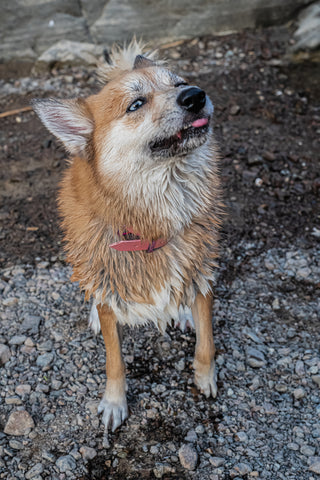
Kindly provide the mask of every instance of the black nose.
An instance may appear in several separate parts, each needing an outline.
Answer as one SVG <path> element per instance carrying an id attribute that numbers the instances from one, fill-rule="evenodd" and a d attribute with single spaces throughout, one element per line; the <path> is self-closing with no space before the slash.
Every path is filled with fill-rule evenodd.
<path id="1" fill-rule="evenodd" d="M 194 113 L 198 113 L 205 105 L 206 101 L 206 93 L 198 87 L 192 87 L 185 89 L 181 92 L 177 98 L 177 103 L 186 110 Z"/>

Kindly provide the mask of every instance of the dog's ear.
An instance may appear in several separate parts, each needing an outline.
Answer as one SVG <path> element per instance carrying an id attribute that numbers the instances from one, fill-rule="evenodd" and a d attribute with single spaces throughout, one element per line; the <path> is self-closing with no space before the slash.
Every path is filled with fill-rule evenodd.
<path id="1" fill-rule="evenodd" d="M 156 65 L 154 64 L 156 63 L 152 60 L 142 55 L 137 55 L 134 61 L 133 69 L 145 68 Z"/>
<path id="2" fill-rule="evenodd" d="M 102 83 L 105 83 L 115 78 L 125 72 L 127 72 L 135 68 L 142 68 L 142 62 L 145 66 L 149 66 L 154 63 L 156 55 L 156 51 L 143 53 L 145 47 L 141 41 L 138 41 L 134 38 L 129 45 L 122 48 L 116 45 L 112 46 L 111 52 L 107 52 L 107 55 L 105 54 L 106 63 L 100 64 L 98 71 L 98 75 Z M 136 65 L 141 64 L 139 67 Z"/>
<path id="3" fill-rule="evenodd" d="M 32 107 L 50 132 L 58 138 L 72 155 L 83 155 L 89 138 L 93 130 L 93 121 L 85 100 L 79 99 L 62 100 L 58 99 L 34 99 L 31 103 Z"/>

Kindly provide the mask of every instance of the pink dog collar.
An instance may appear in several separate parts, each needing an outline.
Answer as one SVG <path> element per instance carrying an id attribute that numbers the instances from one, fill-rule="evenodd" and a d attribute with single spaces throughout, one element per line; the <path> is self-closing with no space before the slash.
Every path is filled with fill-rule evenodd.
<path id="1" fill-rule="evenodd" d="M 163 247 L 168 243 L 166 239 L 158 239 L 151 242 L 151 243 L 147 240 L 143 240 L 139 239 L 140 235 L 135 233 L 130 228 L 123 231 L 123 235 L 131 234 L 138 238 L 130 240 L 125 240 L 114 243 L 109 245 L 109 247 L 118 251 L 147 251 L 147 253 L 151 253 L 155 250 Z"/>

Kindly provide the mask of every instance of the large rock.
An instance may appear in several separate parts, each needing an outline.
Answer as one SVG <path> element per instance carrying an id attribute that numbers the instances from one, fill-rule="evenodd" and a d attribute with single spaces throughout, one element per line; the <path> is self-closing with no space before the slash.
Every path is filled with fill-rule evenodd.
<path id="1" fill-rule="evenodd" d="M 298 21 L 298 28 L 294 35 L 296 42 L 293 48 L 293 51 L 306 50 L 314 50 L 320 48 L 320 0 L 303 10 L 299 16 Z"/>
<path id="2" fill-rule="evenodd" d="M 62 40 L 51 47 L 42 54 L 37 60 L 34 67 L 34 72 L 40 72 L 53 67 L 58 68 L 72 65 L 91 66 L 96 66 L 99 58 L 103 53 L 103 48 L 100 46 L 88 43 L 84 43 L 65 40 Z"/>
<path id="3" fill-rule="evenodd" d="M 29 0 L 25 3 L 20 0 L 11 0 L 7 2 L 2 2 L 0 21 L 0 61 L 4 61 L 17 58 L 25 60 L 32 60 L 36 59 L 38 55 L 62 38 L 67 39 L 81 41 L 89 41 L 90 35 L 88 31 L 86 19 L 82 15 L 79 0 L 49 0 L 40 2 L 37 0 Z"/>
<path id="4" fill-rule="evenodd" d="M 97 42 L 109 44 L 115 41 L 129 40 L 134 34 L 154 44 L 166 42 L 180 38 L 189 38 L 203 35 L 238 31 L 242 29 L 259 25 L 268 25 L 285 22 L 292 16 L 298 7 L 308 4 L 308 0 L 270 0 L 263 2 L 259 0 L 202 0 L 195 1 L 191 0 L 160 0 L 156 2 L 151 2 L 147 0 L 110 0 L 105 6 L 101 15 L 90 28 L 93 39 Z"/>

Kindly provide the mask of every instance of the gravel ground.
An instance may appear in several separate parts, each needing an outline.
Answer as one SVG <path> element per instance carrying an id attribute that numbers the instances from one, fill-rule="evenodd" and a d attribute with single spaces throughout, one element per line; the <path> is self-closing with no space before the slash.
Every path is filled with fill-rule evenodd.
<path id="1" fill-rule="evenodd" d="M 216 291 L 217 299 L 214 312 L 214 325 L 219 371 L 219 395 L 217 400 L 207 400 L 199 395 L 192 381 L 192 359 L 195 341 L 194 333 L 183 333 L 170 328 L 164 337 L 153 329 L 127 330 L 123 349 L 128 370 L 130 419 L 117 432 L 109 436 L 109 447 L 96 411 L 99 398 L 105 386 L 103 338 L 96 338 L 87 328 L 88 307 L 83 303 L 77 287 L 69 282 L 70 269 L 58 263 L 39 262 L 35 268 L 24 266 L 3 270 L 0 287 L 2 291 L 0 351 L 3 364 L 1 380 L 1 421 L 5 426 L 5 433 L 0 434 L 0 467 L 3 471 L 1 478 L 19 479 L 28 478 L 154 478 L 187 478 L 216 480 L 222 478 L 305 479 L 312 480 L 320 470 L 319 446 L 320 434 L 320 407 L 319 298 L 300 293 L 300 286 L 308 285 L 311 291 L 320 280 L 320 264 L 316 260 L 316 251 L 297 248 L 272 249 L 257 256 L 258 244 L 241 244 L 243 255 L 239 262 L 246 262 L 246 272 L 236 277 L 230 287 L 223 280 L 223 269 L 228 268 L 227 251 Z"/>
<path id="2" fill-rule="evenodd" d="M 281 42 L 269 43 L 269 31 L 192 43 L 170 50 L 169 56 L 179 63 L 180 69 L 191 70 L 206 84 L 212 72 L 220 95 L 216 111 L 223 152 L 222 174 L 226 187 L 226 201 L 230 214 L 222 241 L 221 266 L 217 275 L 216 298 L 213 318 L 219 372 L 217 400 L 205 399 L 194 387 L 192 366 L 195 334 L 168 328 L 165 337 L 151 327 L 137 330 L 126 329 L 123 350 L 127 367 L 129 418 L 115 433 L 106 437 L 96 409 L 105 386 L 105 357 L 102 336 L 96 337 L 87 327 L 89 310 L 76 285 L 69 281 L 71 270 L 64 263 L 54 227 L 43 239 L 37 217 L 22 217 L 29 204 L 23 196 L 8 210 L 0 210 L 1 218 L 17 218 L 19 228 L 14 238 L 0 230 L 0 240 L 4 240 L 1 254 L 0 291 L 2 301 L 0 307 L 0 479 L 64 480 L 145 479 L 243 480 L 257 479 L 316 480 L 320 478 L 320 403 L 319 298 L 317 294 L 320 283 L 319 232 L 315 204 L 320 175 L 312 161 L 316 152 L 315 129 L 318 111 L 304 91 L 286 85 L 285 75 L 270 65 L 271 60 L 278 59 Z M 0 84 L 0 99 L 58 93 L 65 96 L 89 90 L 94 83 L 90 74 L 72 71 L 49 78 L 24 79 Z M 14 158 L 15 127 L 28 124 L 27 117 L 17 117 L 8 127 L 7 158 Z M 256 103 L 248 92 L 235 88 L 243 74 L 249 82 L 261 84 Z M 33 209 L 42 208 L 35 191 L 39 188 L 50 189 L 46 176 L 42 182 L 31 183 L 36 203 Z M 62 159 L 62 154 L 46 146 L 40 152 L 52 162 Z M 192 49 L 198 47 L 203 54 L 199 61 L 191 60 Z M 286 125 L 280 125 L 284 117 L 291 121 L 285 140 Z M 5 184 L 9 196 L 17 180 Z M 39 232 L 39 236 L 23 246 L 23 240 Z M 39 142 L 29 131 L 29 143 Z M 278 118 L 270 120 L 271 110 Z M 24 253 L 20 257 L 19 242 Z M 277 38 L 284 37 L 280 29 Z"/>

